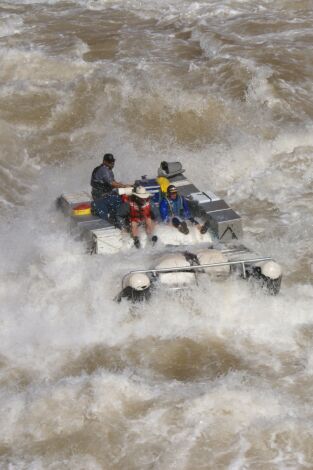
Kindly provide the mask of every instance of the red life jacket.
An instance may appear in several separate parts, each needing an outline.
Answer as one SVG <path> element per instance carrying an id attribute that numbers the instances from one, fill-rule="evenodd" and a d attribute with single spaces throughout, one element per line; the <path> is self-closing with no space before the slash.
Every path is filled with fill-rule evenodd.
<path id="1" fill-rule="evenodd" d="M 135 202 L 131 200 L 129 201 L 130 211 L 130 222 L 136 222 L 138 223 L 143 221 L 149 218 L 151 218 L 151 206 L 149 201 L 145 202 L 142 206 L 140 206 Z"/>

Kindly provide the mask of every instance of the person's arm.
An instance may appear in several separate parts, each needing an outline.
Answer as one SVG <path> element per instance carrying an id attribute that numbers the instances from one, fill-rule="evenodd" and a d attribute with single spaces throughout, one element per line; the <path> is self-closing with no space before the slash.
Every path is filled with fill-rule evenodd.
<path id="1" fill-rule="evenodd" d="M 200 223 L 192 216 L 189 207 L 188 202 L 184 197 L 183 200 L 183 205 L 185 217 L 194 225 L 199 229 L 201 228 Z"/>
<path id="2" fill-rule="evenodd" d="M 133 186 L 130 184 L 125 184 L 114 180 L 110 183 L 111 185 L 111 187 L 115 189 L 120 188 L 125 188 Z"/>
<path id="3" fill-rule="evenodd" d="M 109 186 L 114 189 L 123 188 L 130 186 L 121 182 L 116 181 L 114 178 L 114 173 L 104 165 L 101 169 L 101 173 L 102 181 Z"/>
<path id="4" fill-rule="evenodd" d="M 166 200 L 164 199 L 162 199 L 160 203 L 159 208 L 160 214 L 163 222 L 169 222 L 169 218 L 168 205 Z"/>
<path id="5" fill-rule="evenodd" d="M 183 207 L 184 217 L 185 219 L 189 219 L 190 220 L 192 218 L 189 208 L 187 200 L 182 196 L 180 197 L 182 197 Z"/>

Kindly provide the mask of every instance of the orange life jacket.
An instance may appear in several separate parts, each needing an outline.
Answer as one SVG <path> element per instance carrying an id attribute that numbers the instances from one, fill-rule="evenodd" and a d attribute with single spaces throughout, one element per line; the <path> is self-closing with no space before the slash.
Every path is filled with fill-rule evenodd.
<path id="1" fill-rule="evenodd" d="M 142 206 L 139 206 L 136 202 L 132 201 L 129 201 L 130 211 L 130 222 L 136 222 L 138 223 L 143 221 L 149 218 L 151 218 L 151 206 L 149 201 L 145 202 Z"/>

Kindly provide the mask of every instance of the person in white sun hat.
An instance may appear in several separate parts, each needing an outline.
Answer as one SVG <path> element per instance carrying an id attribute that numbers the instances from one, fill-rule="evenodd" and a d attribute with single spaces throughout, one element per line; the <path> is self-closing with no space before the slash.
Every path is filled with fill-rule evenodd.
<path id="1" fill-rule="evenodd" d="M 157 240 L 157 236 L 153 235 L 155 224 L 155 214 L 150 199 L 150 193 L 142 186 L 137 186 L 132 193 L 127 202 L 126 202 L 120 206 L 117 216 L 118 224 L 121 228 L 125 228 L 128 226 L 136 248 L 140 248 L 139 231 L 139 226 L 144 226 L 146 232 L 152 243 L 155 244 Z"/>

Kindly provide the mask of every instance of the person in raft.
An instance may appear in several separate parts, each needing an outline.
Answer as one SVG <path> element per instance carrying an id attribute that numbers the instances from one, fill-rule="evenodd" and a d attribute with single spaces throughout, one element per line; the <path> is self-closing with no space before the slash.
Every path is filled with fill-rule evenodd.
<path id="1" fill-rule="evenodd" d="M 137 186 L 132 193 L 128 200 L 119 206 L 117 213 L 117 225 L 121 228 L 128 228 L 133 239 L 135 247 L 140 249 L 139 230 L 140 226 L 144 226 L 146 232 L 152 244 L 156 243 L 158 238 L 153 234 L 155 226 L 155 212 L 150 199 L 150 194 L 143 186 Z"/>
<path id="2" fill-rule="evenodd" d="M 182 233 L 187 235 L 189 231 L 186 220 L 188 220 L 197 227 L 199 231 L 203 234 L 207 232 L 208 228 L 208 224 L 200 225 L 198 221 L 192 217 L 189 209 L 187 200 L 183 196 L 179 195 L 176 186 L 172 184 L 170 184 L 167 189 L 166 195 L 162 199 L 159 208 L 162 221 L 166 223 L 170 223 Z"/>
<path id="3" fill-rule="evenodd" d="M 91 194 L 93 199 L 92 208 L 93 213 L 106 220 L 114 219 L 116 215 L 117 209 L 121 203 L 121 199 L 117 192 L 117 188 L 125 188 L 131 186 L 117 181 L 115 179 L 113 171 L 115 160 L 114 156 L 110 153 L 106 153 L 103 158 L 103 162 L 93 170 L 90 183 L 92 188 Z"/>

